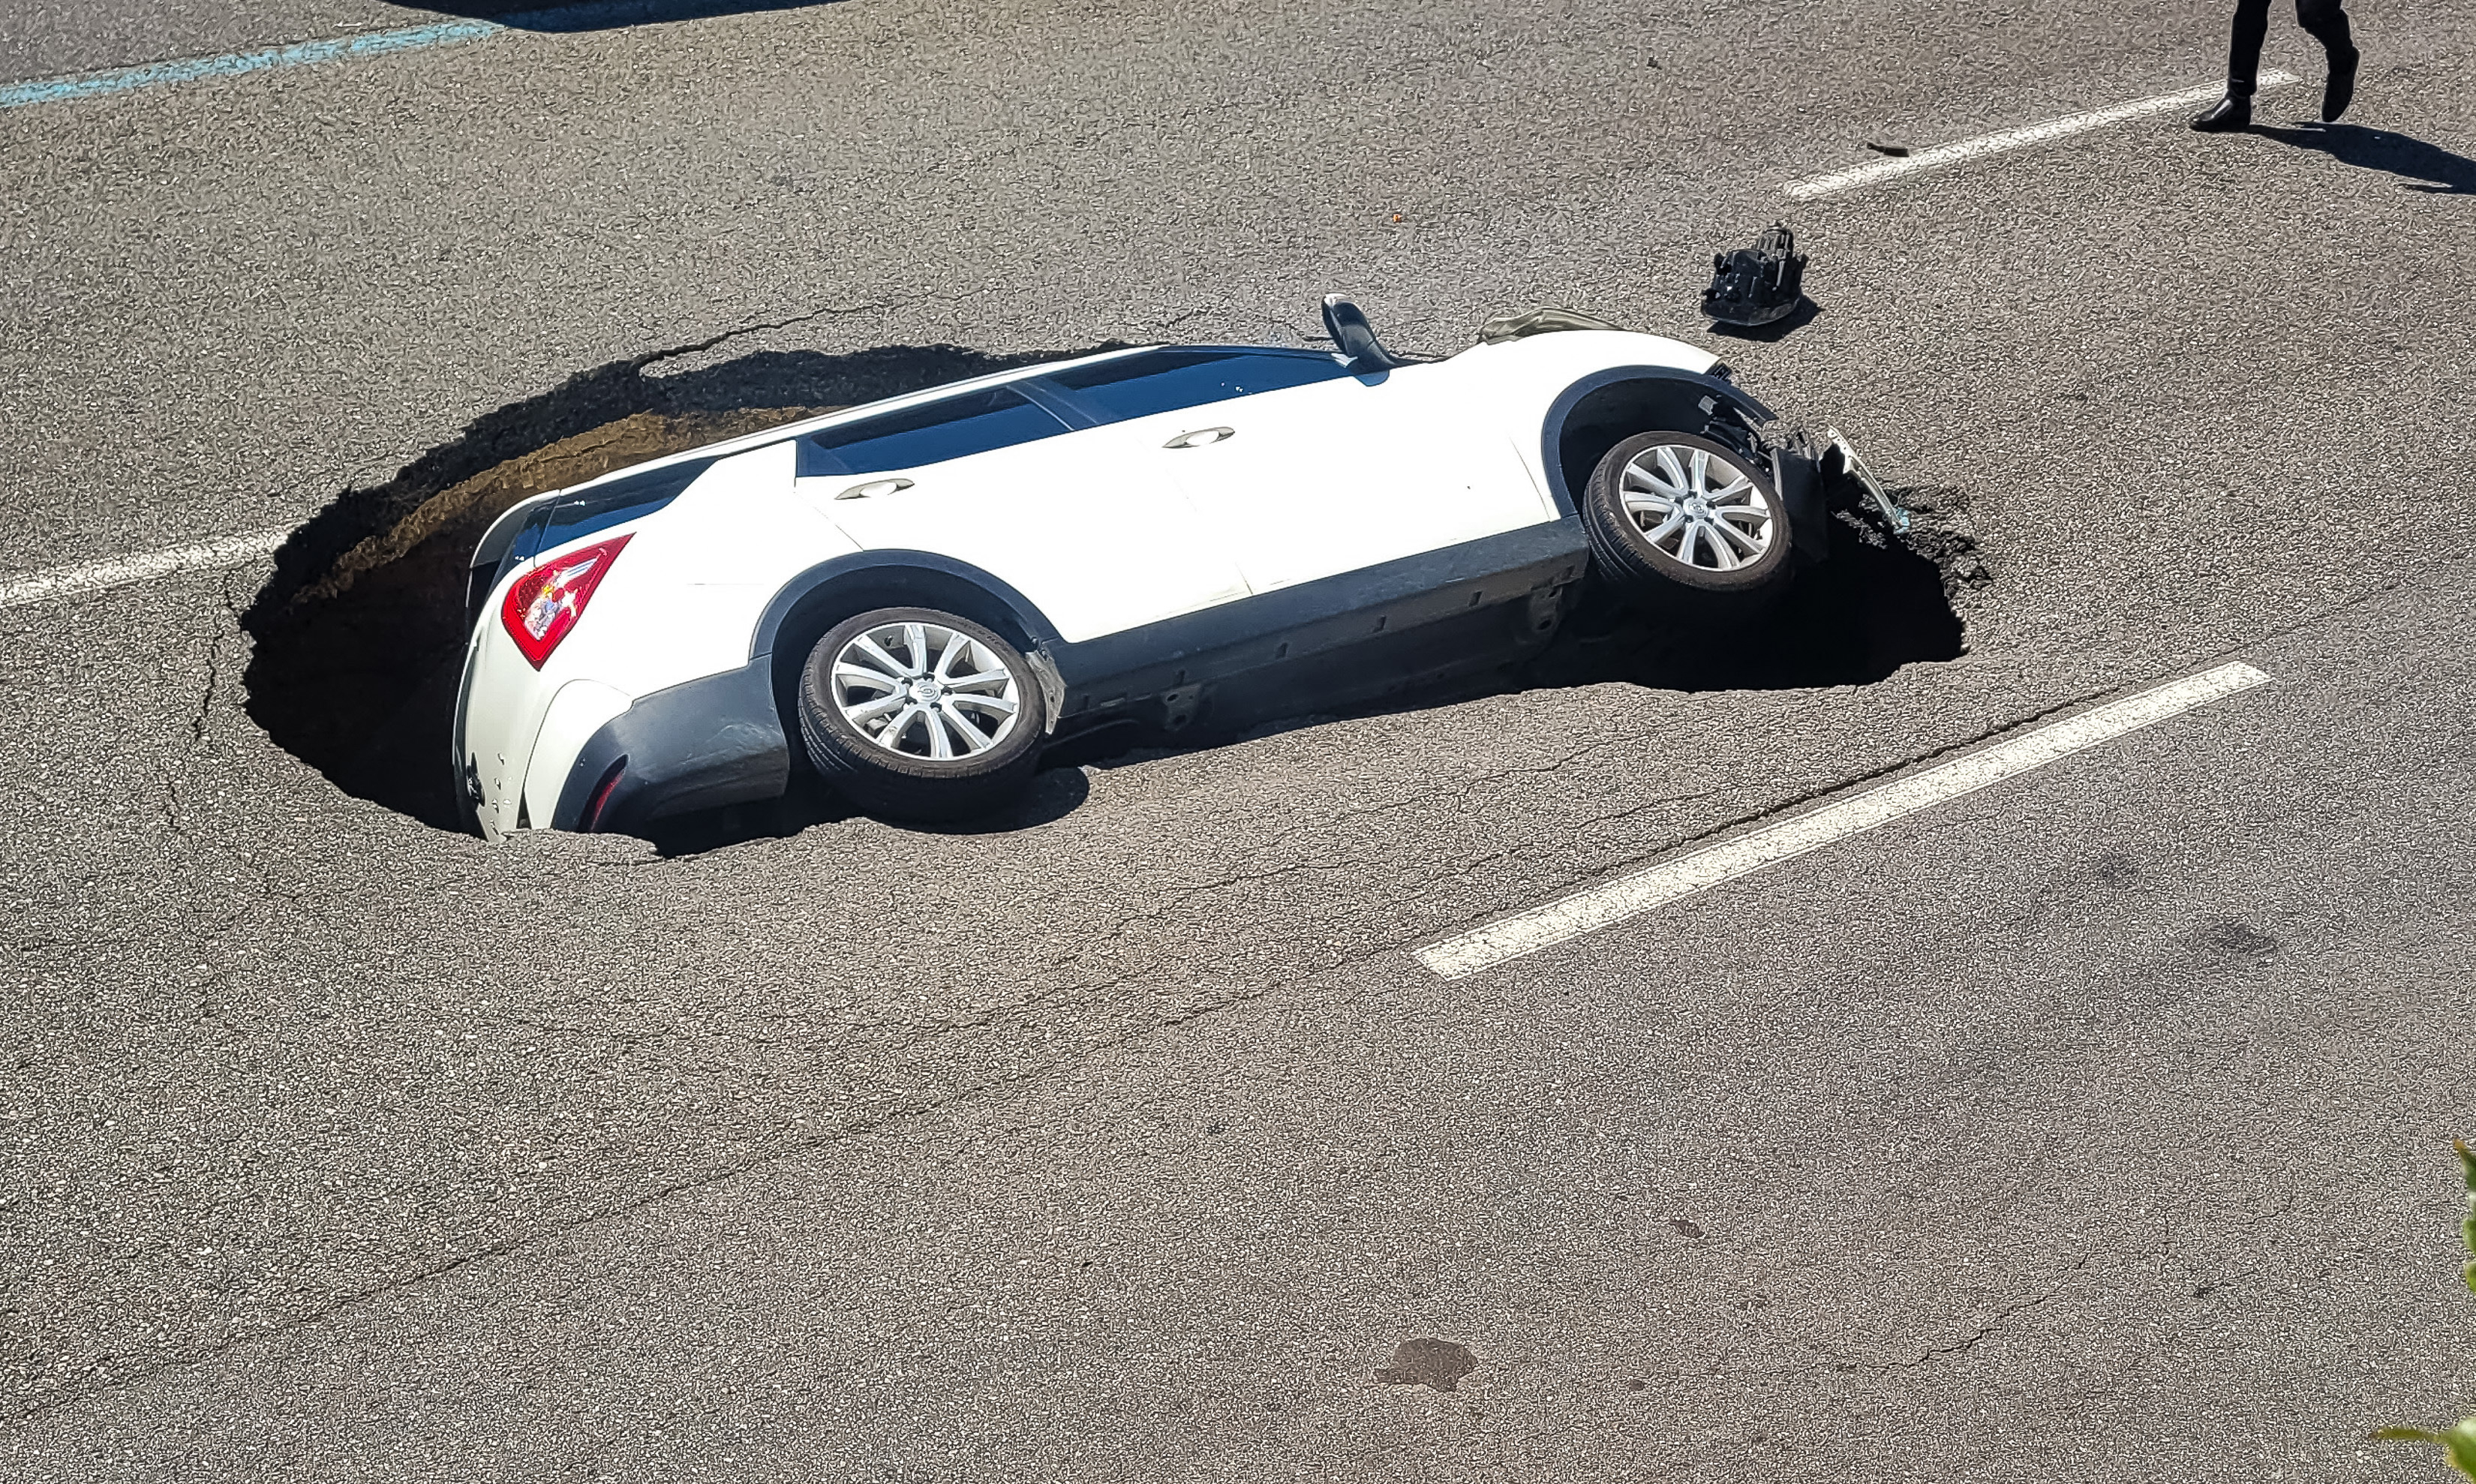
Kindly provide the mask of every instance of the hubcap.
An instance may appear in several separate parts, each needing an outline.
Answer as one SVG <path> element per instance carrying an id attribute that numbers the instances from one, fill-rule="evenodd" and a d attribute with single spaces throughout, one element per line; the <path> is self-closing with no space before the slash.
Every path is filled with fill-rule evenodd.
<path id="1" fill-rule="evenodd" d="M 1731 571 L 1760 558 L 1771 546 L 1775 514 L 1770 500 L 1749 476 L 1722 456 L 1686 445 L 1659 445 L 1640 453 L 1623 469 L 1619 491 L 1628 516 L 1656 553 L 1684 565 L 1710 570 Z"/>
<path id="2" fill-rule="evenodd" d="M 831 689 L 839 712 L 855 730 L 888 751 L 921 758 L 954 759 L 983 753 L 1005 739 L 1016 726 L 1021 701 L 1021 682 L 997 655 L 967 633 L 932 623 L 905 622 L 878 626 L 852 637 L 834 657 Z"/>

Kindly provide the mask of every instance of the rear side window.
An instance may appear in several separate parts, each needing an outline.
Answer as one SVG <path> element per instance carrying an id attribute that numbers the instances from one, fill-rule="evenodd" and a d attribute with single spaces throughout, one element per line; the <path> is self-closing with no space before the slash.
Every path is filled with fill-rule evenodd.
<path id="1" fill-rule="evenodd" d="M 1116 421 L 1346 377 L 1347 368 L 1332 358 L 1315 352 L 1291 355 L 1248 351 L 1166 350 L 1049 373 L 1042 380 L 1068 391 L 1078 404 L 1105 421 Z"/>
<path id="2" fill-rule="evenodd" d="M 512 558 L 520 561 L 584 536 L 656 512 L 671 504 L 714 462 L 706 458 L 625 477 L 568 495 L 534 509 L 511 543 Z"/>
<path id="3" fill-rule="evenodd" d="M 1001 386 L 952 397 L 823 431 L 802 441 L 797 472 L 802 476 L 859 475 L 933 463 L 1043 438 L 1068 431 L 1067 424 L 1010 387 Z"/>

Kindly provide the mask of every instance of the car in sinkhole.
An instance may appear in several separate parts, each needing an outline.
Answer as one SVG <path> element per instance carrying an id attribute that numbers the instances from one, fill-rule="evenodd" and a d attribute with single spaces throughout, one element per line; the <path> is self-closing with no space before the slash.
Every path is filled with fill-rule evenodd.
<path id="1" fill-rule="evenodd" d="M 864 811 L 895 819 L 955 820 L 1002 807 L 1028 779 L 1044 748 L 1097 727 L 1135 725 L 1171 732 L 1342 706 L 1536 652 L 1591 585 L 1684 627 L 1722 622 L 1759 606 L 1826 552 L 1827 484 L 1853 480 L 1892 509 L 1845 439 L 1791 433 L 1705 350 L 1558 309 L 1502 317 L 1458 355 L 1419 360 L 1386 351 L 1355 306 L 1334 295 L 1324 308 L 1331 348 L 1154 344 L 1028 366 L 857 407 L 653 461 L 515 505 L 479 541 L 466 584 L 471 635 L 458 697 L 453 761 L 474 824 L 493 840 L 525 829 L 638 831 L 663 817 L 779 796 L 808 767 Z"/>

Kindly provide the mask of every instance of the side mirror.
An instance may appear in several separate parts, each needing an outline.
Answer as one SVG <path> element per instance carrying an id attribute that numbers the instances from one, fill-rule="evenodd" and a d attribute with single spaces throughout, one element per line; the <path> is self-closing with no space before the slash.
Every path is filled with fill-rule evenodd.
<path id="1" fill-rule="evenodd" d="M 1328 294 L 1324 298 L 1322 308 L 1324 323 L 1336 347 L 1349 359 L 1349 366 L 1353 373 L 1364 374 L 1383 371 L 1404 363 L 1386 350 L 1376 337 L 1365 314 L 1355 304 L 1339 294 Z"/>

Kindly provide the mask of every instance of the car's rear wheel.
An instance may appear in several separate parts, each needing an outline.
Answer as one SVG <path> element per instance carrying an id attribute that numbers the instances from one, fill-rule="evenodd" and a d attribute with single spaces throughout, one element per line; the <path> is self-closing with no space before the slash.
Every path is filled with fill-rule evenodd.
<path id="1" fill-rule="evenodd" d="M 1628 600 L 1675 611 L 1738 612 L 1777 591 L 1791 572 L 1792 523 L 1774 480 L 1762 461 L 1710 438 L 1671 432 L 1649 432 L 1618 442 L 1598 462 L 1585 488 L 1580 510 L 1598 569 Z"/>
<path id="2" fill-rule="evenodd" d="M 926 608 L 884 608 L 859 614 L 832 628 L 813 647 L 803 670 L 798 707 L 805 750 L 821 775 L 864 812 L 898 819 L 951 820 L 998 808 L 1019 792 L 1033 773 L 1046 726 L 1045 699 L 1026 656 L 990 629 L 957 615 Z"/>

